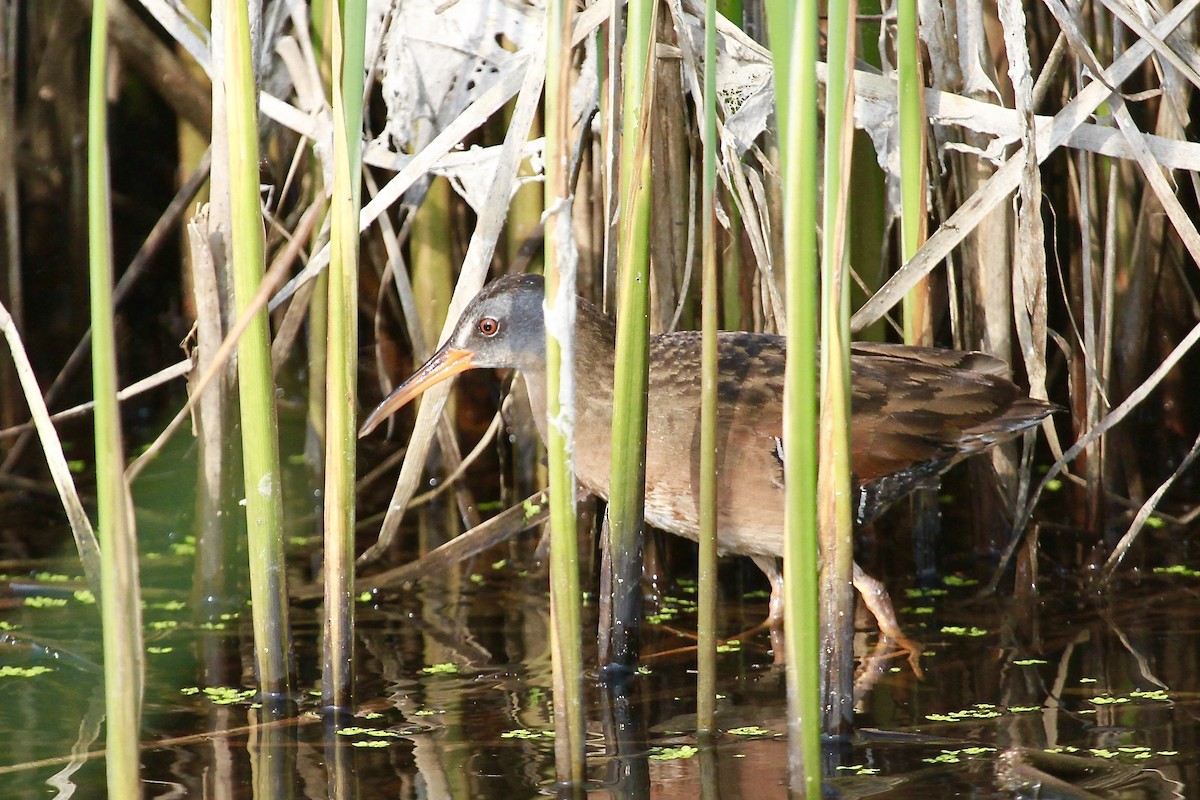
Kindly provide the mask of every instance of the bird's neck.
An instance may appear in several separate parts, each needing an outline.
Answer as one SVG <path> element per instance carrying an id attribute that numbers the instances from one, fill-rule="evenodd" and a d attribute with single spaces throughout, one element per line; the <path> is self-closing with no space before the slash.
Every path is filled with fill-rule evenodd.
<path id="1" fill-rule="evenodd" d="M 575 350 L 575 401 L 577 427 L 582 420 L 600 416 L 604 419 L 589 423 L 589 430 L 607 430 L 611 425 L 612 390 L 615 341 L 615 325 L 600 310 L 586 300 L 579 299 L 577 304 Z M 547 413 L 546 372 L 544 365 L 538 372 L 528 371 L 524 373 L 534 420 L 542 440 L 546 440 Z"/>

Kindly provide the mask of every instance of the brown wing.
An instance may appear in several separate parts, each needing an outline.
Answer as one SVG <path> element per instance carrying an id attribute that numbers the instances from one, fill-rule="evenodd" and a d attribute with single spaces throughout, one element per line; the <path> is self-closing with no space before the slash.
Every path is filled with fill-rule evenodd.
<path id="1" fill-rule="evenodd" d="M 977 351 L 965 351 L 928 347 L 914 347 L 896 344 L 865 342 L 854 342 L 851 346 L 852 356 L 881 356 L 924 365 L 969 370 L 1008 379 L 1010 373 L 1009 365 L 999 358 Z"/>
<path id="2" fill-rule="evenodd" d="M 1047 416 L 1055 407 L 1030 398 L 1006 377 L 1008 368 L 1002 361 L 980 353 L 855 342 L 852 352 L 852 409 L 851 438 L 855 484 L 862 489 L 858 511 L 860 522 L 872 517 L 890 503 L 949 468 L 958 461 L 1013 436 Z M 743 333 L 722 333 L 719 337 L 721 434 L 724 445 L 751 450 L 735 459 L 736 463 L 770 471 L 762 477 L 782 487 L 782 423 L 785 352 L 782 337 Z M 698 417 L 700 334 L 682 333 L 654 338 L 650 362 L 659 366 L 657 391 L 675 391 L 679 402 L 667 414 L 694 425 Z"/>
<path id="3" fill-rule="evenodd" d="M 870 343 L 854 343 L 852 351 L 852 445 L 855 473 L 859 482 L 873 481 L 927 461 L 955 461 L 1014 435 L 1040 420 L 1054 408 L 1048 404 L 1030 399 L 1004 375 L 1008 369 L 1004 362 L 982 353 Z M 726 331 L 719 338 L 721 424 L 748 428 L 768 440 L 781 438 L 785 352 L 782 337 Z M 693 332 L 654 337 L 650 362 L 659 366 L 660 391 L 677 393 L 680 415 L 698 414 L 700 335 Z"/>
<path id="4" fill-rule="evenodd" d="M 926 461 L 949 461 L 943 468 L 960 459 L 1010 437 L 1045 417 L 1053 408 L 1048 404 L 1030 399 L 1006 377 L 924 361 L 910 353 L 901 358 L 893 355 L 860 355 L 853 359 L 853 410 L 852 437 L 856 474 L 861 483 L 877 479 Z"/>
<path id="5" fill-rule="evenodd" d="M 782 337 L 741 332 L 721 332 L 718 341 L 718 398 L 720 435 L 726 447 L 765 447 L 775 459 L 776 442 L 782 435 L 782 406 L 785 357 Z M 671 419 L 670 430 L 694 430 L 700 411 L 700 360 L 701 338 L 699 332 L 681 332 L 653 337 L 651 341 L 650 362 L 654 367 L 651 379 L 651 398 L 662 420 Z M 777 477 L 782 480 L 781 464 Z"/>

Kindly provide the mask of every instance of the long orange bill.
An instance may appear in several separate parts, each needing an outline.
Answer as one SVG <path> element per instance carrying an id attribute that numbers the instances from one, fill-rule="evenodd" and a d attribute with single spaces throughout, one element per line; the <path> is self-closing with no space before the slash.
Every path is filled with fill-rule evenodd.
<path id="1" fill-rule="evenodd" d="M 447 347 L 438 351 L 414 374 L 389 394 L 370 414 L 363 423 L 358 434 L 360 438 L 369 434 L 385 420 L 405 405 L 431 387 L 455 375 L 474 368 L 473 353 L 468 350 L 456 349 Z"/>

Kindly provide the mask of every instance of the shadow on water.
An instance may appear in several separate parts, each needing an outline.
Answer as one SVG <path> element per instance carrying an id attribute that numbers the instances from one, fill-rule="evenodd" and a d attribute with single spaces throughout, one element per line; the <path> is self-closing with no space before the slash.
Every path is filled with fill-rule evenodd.
<path id="1" fill-rule="evenodd" d="M 275 718 L 255 704 L 248 614 L 199 624 L 191 612 L 188 538 L 144 525 L 147 645 L 143 772 L 147 797 L 531 798 L 553 794 L 554 750 L 546 575 L 533 557 L 538 537 L 529 533 L 412 590 L 363 595 L 358 608 L 358 713 L 335 733 L 319 716 L 319 620 L 314 607 L 295 608 L 299 713 Z M 917 581 L 908 537 L 880 528 L 859 544 L 871 553 L 868 566 L 887 581 L 906 631 L 924 644 L 922 681 L 897 653 L 873 661 L 858 706 L 859 737 L 826 750 L 828 786 L 842 797 L 1198 797 L 1200 739 L 1200 571 L 1134 568 L 1106 595 L 1087 593 L 1072 562 L 1079 548 L 1065 534 L 1041 549 L 1037 592 L 978 597 L 978 585 L 990 577 L 991 562 L 955 559 L 947 530 L 938 577 Z M 604 684 L 594 672 L 587 676 L 590 798 L 769 798 L 786 796 L 786 708 L 783 672 L 773 665 L 766 633 L 725 644 L 719 656 L 719 736 L 711 745 L 695 741 L 695 655 L 690 651 L 695 592 L 686 551 L 674 580 L 664 581 L 648 602 L 641 671 L 624 685 Z M 0 607 L 0 784 L 5 798 L 103 797 L 102 663 L 97 616 L 71 563 L 8 561 Z M 767 613 L 767 588 L 738 560 L 724 561 L 720 629 L 728 634 L 754 627 Z M 1187 563 L 1186 537 L 1160 528 L 1143 548 L 1162 564 Z M 878 638 L 865 613 L 859 615 L 856 651 L 868 656 Z M 296 579 L 307 579 L 312 543 L 295 542 Z M 595 631 L 594 588 L 585 605 L 585 624 Z"/>

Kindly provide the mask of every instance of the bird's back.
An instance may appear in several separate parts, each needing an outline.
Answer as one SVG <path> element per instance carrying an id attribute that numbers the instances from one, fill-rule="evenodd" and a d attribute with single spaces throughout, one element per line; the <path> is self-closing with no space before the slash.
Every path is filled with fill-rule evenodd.
<path id="1" fill-rule="evenodd" d="M 911 490 L 935 478 L 955 463 L 1037 423 L 1053 409 L 1049 404 L 1031 399 L 1003 375 L 1004 363 L 983 354 L 923 348 L 870 344 L 853 347 L 851 442 L 858 521 L 865 522 Z M 718 517 L 722 550 L 744 553 L 781 554 L 784 519 L 782 436 L 784 341 L 781 337 L 744 333 L 723 333 L 719 335 Z M 650 348 L 651 378 L 648 414 L 646 517 L 653 525 L 693 538 L 698 536 L 700 388 L 700 333 L 681 333 L 654 337 Z"/>

